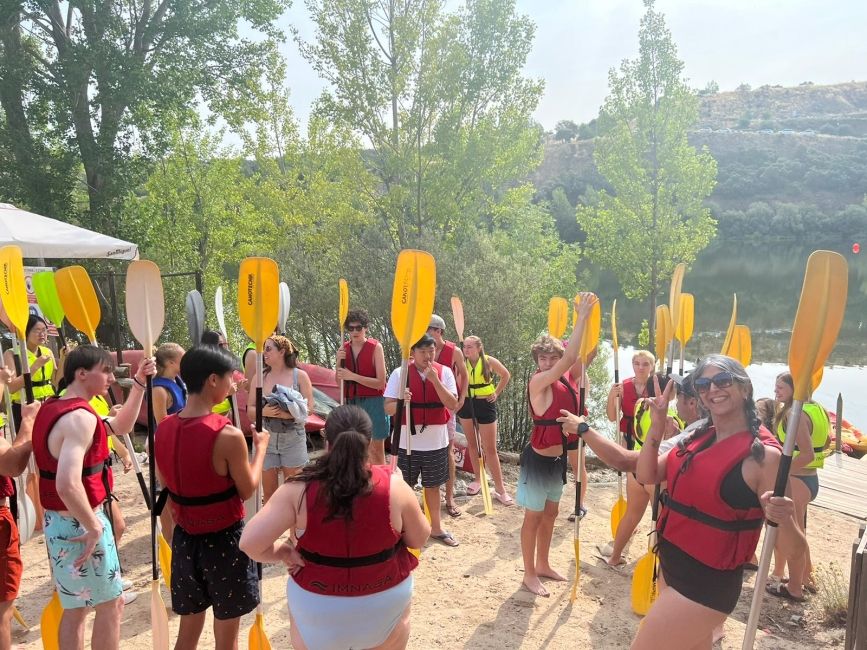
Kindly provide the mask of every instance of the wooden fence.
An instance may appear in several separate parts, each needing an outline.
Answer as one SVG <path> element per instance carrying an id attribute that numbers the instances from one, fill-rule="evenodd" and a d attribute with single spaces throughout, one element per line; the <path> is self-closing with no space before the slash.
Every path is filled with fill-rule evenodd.
<path id="1" fill-rule="evenodd" d="M 867 650 L 867 524 L 861 524 L 859 534 L 853 544 L 850 575 L 848 609 L 845 639 L 845 650 Z"/>

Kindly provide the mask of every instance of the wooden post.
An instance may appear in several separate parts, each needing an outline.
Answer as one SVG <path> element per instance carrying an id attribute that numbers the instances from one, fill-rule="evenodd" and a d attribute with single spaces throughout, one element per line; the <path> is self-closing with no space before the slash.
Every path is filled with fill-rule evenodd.
<path id="1" fill-rule="evenodd" d="M 867 603 L 867 548 L 867 524 L 861 524 L 858 536 L 853 543 L 850 573 L 849 598 L 844 646 L 845 650 L 865 650 L 867 646 L 867 614 L 863 613 L 859 603 Z"/>

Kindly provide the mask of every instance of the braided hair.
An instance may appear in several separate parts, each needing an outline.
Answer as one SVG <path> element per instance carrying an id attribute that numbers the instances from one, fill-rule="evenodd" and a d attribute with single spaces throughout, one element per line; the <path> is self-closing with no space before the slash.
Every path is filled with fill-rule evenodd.
<path id="1" fill-rule="evenodd" d="M 748 428 L 753 437 L 749 455 L 760 464 L 764 460 L 765 450 L 760 437 L 760 429 L 762 424 L 757 412 L 753 394 L 753 388 L 752 383 L 742 364 L 731 357 L 719 354 L 711 354 L 701 359 L 691 374 L 695 378 L 701 377 L 707 367 L 712 366 L 729 373 L 733 376 L 735 382 L 748 388 L 747 395 L 743 406 Z M 707 434 L 709 428 L 713 426 L 712 416 L 709 412 L 705 423 L 689 436 L 679 442 L 679 453 L 686 453 L 686 449 L 691 442 Z M 707 440 L 693 455 L 713 444 L 716 436 L 709 436 Z"/>

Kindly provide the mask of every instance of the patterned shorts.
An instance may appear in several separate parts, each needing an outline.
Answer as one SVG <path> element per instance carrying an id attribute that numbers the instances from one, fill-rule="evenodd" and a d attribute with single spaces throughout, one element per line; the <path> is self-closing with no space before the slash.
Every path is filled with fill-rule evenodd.
<path id="1" fill-rule="evenodd" d="M 120 565 L 111 525 L 101 508 L 96 514 L 103 527 L 103 533 L 92 554 L 80 568 L 75 568 L 73 563 L 82 552 L 83 543 L 68 541 L 85 533 L 76 518 L 61 515 L 55 511 L 46 510 L 43 527 L 55 583 L 64 609 L 74 609 L 94 606 L 120 598 L 122 591 L 122 581 Z"/>

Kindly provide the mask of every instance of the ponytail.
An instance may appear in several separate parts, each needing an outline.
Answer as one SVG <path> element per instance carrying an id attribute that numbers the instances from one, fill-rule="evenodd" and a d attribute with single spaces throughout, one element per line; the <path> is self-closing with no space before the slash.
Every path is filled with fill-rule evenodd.
<path id="1" fill-rule="evenodd" d="M 371 478 L 372 474 L 368 461 L 368 449 L 371 437 L 372 424 L 366 412 L 354 405 L 342 405 L 333 410 L 326 421 L 325 431 L 328 444 L 328 450 L 313 463 L 304 467 L 300 473 L 288 479 L 309 484 L 315 481 L 321 483 L 318 499 L 323 499 L 328 513 L 325 520 L 336 519 L 352 520 L 353 500 L 359 496 L 366 496 L 372 491 Z"/>
<path id="2" fill-rule="evenodd" d="M 760 437 L 760 432 L 761 422 L 758 416 L 756 406 L 752 395 L 749 395 L 744 402 L 744 409 L 749 429 L 753 436 L 753 440 L 750 449 L 750 454 L 753 459 L 761 465 L 765 456 L 765 449 Z"/>

